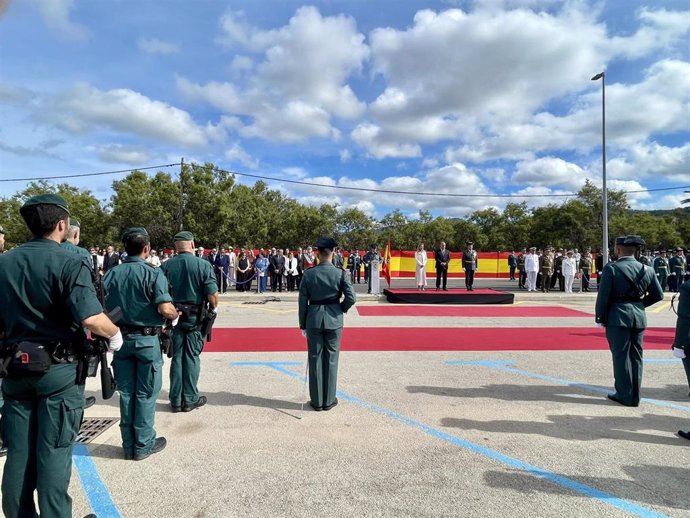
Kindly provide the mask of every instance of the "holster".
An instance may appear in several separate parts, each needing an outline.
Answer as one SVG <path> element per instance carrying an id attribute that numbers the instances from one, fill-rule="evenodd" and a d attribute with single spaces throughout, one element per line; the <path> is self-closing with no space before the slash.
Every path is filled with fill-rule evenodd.
<path id="1" fill-rule="evenodd" d="M 203 308 L 201 314 L 201 321 L 199 326 L 199 330 L 203 339 L 209 343 L 212 339 L 212 328 L 217 316 L 216 313 L 206 308 Z"/>

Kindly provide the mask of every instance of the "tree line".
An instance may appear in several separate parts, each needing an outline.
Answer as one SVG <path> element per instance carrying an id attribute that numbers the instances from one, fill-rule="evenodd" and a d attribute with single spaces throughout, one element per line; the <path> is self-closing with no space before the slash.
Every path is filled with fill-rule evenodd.
<path id="1" fill-rule="evenodd" d="M 149 231 L 153 248 L 171 247 L 173 235 L 181 229 L 191 230 L 200 246 L 293 247 L 311 245 L 322 235 L 334 236 L 343 247 L 364 249 L 373 243 L 382 244 L 389 239 L 394 249 L 413 250 L 423 241 L 429 250 L 443 239 L 451 250 L 462 249 L 468 240 L 473 241 L 477 250 L 496 251 L 519 250 L 528 246 L 600 249 L 602 232 L 602 192 L 588 180 L 574 198 L 532 209 L 524 202 L 507 204 L 503 210 L 492 208 L 475 211 L 465 218 L 432 217 L 430 211 L 422 210 L 412 218 L 397 209 L 378 220 L 358 209 L 326 204 L 317 207 L 305 205 L 260 181 L 251 186 L 239 184 L 231 173 L 216 169 L 212 163 L 202 165 L 184 164 L 177 179 L 162 171 L 152 175 L 136 170 L 112 184 L 113 195 L 107 200 L 100 200 L 90 191 L 63 183 L 56 185 L 43 181 L 33 182 L 12 196 L 0 199 L 0 223 L 6 230 L 6 249 L 31 238 L 20 216 L 19 208 L 29 196 L 46 193 L 58 193 L 67 200 L 73 217 L 80 221 L 82 229 L 81 246 L 119 245 L 121 232 L 130 226 L 143 226 Z M 667 249 L 690 244 L 690 210 L 681 208 L 663 212 L 631 211 L 623 191 L 609 191 L 609 235 L 612 241 L 619 235 L 635 233 L 642 236 L 652 249 Z"/>

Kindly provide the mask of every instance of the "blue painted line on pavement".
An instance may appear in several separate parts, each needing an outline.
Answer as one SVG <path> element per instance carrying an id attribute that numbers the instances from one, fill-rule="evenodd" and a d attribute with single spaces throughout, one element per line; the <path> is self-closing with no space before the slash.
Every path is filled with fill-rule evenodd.
<path id="1" fill-rule="evenodd" d="M 480 366 L 500 371 L 549 382 L 554 384 L 576 388 L 586 391 L 607 394 L 611 392 L 611 389 L 599 386 L 579 383 L 569 380 L 559 378 L 510 367 L 507 366 L 515 363 L 510 361 L 475 360 L 471 361 L 455 361 L 451 360 L 444 363 L 455 366 Z M 649 398 L 641 398 L 641 402 L 653 405 L 672 409 L 690 413 L 690 406 L 675 404 L 667 401 Z"/>
<path id="2" fill-rule="evenodd" d="M 302 365 L 305 363 L 302 361 L 294 361 L 272 362 L 245 361 L 245 362 L 239 361 L 241 362 L 231 362 L 231 366 L 255 366 L 278 365 Z"/>
<path id="3" fill-rule="evenodd" d="M 81 444 L 75 444 L 73 451 L 73 462 L 75 466 L 93 513 L 100 518 L 123 518 L 112 499 L 110 493 L 100 477 L 96 466 L 85 445 Z"/>
<path id="4" fill-rule="evenodd" d="M 402 415 L 392 410 L 374 404 L 342 391 L 337 391 L 338 398 L 352 403 L 372 412 L 386 417 L 438 439 L 467 450 L 484 457 L 522 471 L 621 510 L 643 518 L 667 518 L 667 516 L 623 499 L 614 496 L 590 486 L 541 468 L 491 449 L 460 438 L 416 420 Z M 302 380 L 302 376 L 284 367 L 284 363 L 278 362 L 255 362 L 254 366 L 264 366 L 296 379 Z"/>
<path id="5" fill-rule="evenodd" d="M 675 358 L 645 358 L 644 361 L 646 363 L 681 363 L 682 361 L 681 359 Z"/>

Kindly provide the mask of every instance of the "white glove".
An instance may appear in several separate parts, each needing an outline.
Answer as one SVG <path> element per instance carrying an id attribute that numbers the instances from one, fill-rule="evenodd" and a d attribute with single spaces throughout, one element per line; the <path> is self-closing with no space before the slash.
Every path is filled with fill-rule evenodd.
<path id="1" fill-rule="evenodd" d="M 171 322 L 171 326 L 173 327 L 177 326 L 178 323 L 180 318 L 179 313 L 178 316 L 174 319 Z"/>
<path id="2" fill-rule="evenodd" d="M 306 338 L 307 334 L 306 330 L 305 329 L 301 329 L 301 332 L 302 336 Z"/>
<path id="3" fill-rule="evenodd" d="M 123 344 L 123 337 L 119 328 L 115 335 L 109 338 L 109 343 L 108 347 L 109 351 L 114 352 L 119 351 Z"/>
<path id="4" fill-rule="evenodd" d="M 596 327 L 601 328 L 602 328 L 605 326 L 601 323 L 596 323 Z"/>
<path id="5" fill-rule="evenodd" d="M 213 314 L 217 315 L 218 311 L 218 308 L 216 307 L 212 308 L 210 310 Z"/>
<path id="6" fill-rule="evenodd" d="M 673 356 L 676 358 L 682 359 L 686 358 L 686 354 L 684 350 L 684 349 L 679 348 L 675 347 L 673 349 Z"/>

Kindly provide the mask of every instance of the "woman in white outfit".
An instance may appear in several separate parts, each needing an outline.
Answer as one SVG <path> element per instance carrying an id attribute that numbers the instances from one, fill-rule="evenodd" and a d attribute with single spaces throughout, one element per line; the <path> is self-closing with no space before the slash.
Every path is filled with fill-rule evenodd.
<path id="1" fill-rule="evenodd" d="M 573 251 L 568 250 L 566 256 L 562 261 L 562 273 L 564 277 L 565 281 L 565 293 L 573 293 L 572 289 L 575 276 L 577 269 L 577 264 L 575 260 Z"/>
<path id="2" fill-rule="evenodd" d="M 415 255 L 416 263 L 416 284 L 419 290 L 424 290 L 426 286 L 426 275 L 427 253 L 425 250 L 423 243 L 420 243 L 417 250 Z"/>

